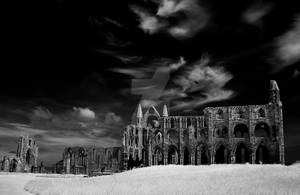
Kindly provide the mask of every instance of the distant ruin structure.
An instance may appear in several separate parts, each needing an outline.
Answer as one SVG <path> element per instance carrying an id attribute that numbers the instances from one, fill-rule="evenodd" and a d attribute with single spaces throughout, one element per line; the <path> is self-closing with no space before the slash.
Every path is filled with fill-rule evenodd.
<path id="1" fill-rule="evenodd" d="M 122 167 L 121 154 L 121 148 L 119 147 L 100 148 L 88 147 L 66 147 L 63 153 L 63 161 L 56 164 L 57 170 L 63 173 L 68 174 L 91 174 L 94 172 L 116 172 L 120 171 Z"/>
<path id="2" fill-rule="evenodd" d="M 18 140 L 16 155 L 12 154 L 0 154 L 0 171 L 13 172 L 38 172 L 38 168 L 37 164 L 38 158 L 38 147 L 34 139 L 26 135 L 27 136 L 21 136 Z"/>

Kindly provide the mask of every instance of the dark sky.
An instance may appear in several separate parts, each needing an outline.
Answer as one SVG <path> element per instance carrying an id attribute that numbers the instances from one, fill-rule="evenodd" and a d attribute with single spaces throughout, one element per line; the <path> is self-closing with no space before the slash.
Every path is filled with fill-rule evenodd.
<path id="1" fill-rule="evenodd" d="M 160 110 L 163 103 L 168 104 L 173 114 L 200 114 L 204 106 L 228 105 L 265 104 L 268 100 L 269 79 L 275 79 L 278 83 L 283 104 L 284 122 L 287 161 L 292 162 L 300 158 L 300 94 L 299 90 L 300 40 L 300 8 L 294 1 L 232 0 L 227 1 L 205 0 L 91 0 L 81 3 L 69 0 L 49 1 L 12 2 L 5 6 L 9 11 L 4 19 L 2 41 L 3 53 L 0 76 L 0 152 L 15 152 L 17 137 L 25 133 L 35 138 L 40 147 L 40 159 L 50 165 L 61 159 L 64 146 L 116 146 L 120 144 L 120 131 L 129 123 L 139 101 L 144 106 L 155 104 Z"/>

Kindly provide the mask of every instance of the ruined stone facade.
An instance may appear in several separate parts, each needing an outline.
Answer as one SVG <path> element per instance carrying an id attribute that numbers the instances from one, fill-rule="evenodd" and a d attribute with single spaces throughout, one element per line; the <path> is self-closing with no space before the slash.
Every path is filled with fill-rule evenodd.
<path id="1" fill-rule="evenodd" d="M 35 141 L 31 138 L 27 136 L 21 136 L 18 140 L 18 144 L 17 148 L 16 155 L 11 155 L 13 154 L 7 155 L 0 155 L 0 159 L 3 161 L 0 161 L 0 169 L 1 171 L 20 172 L 38 172 L 38 168 L 37 164 L 38 158 L 38 147 Z"/>
<path id="2" fill-rule="evenodd" d="M 73 147 L 67 147 L 63 153 L 62 172 L 68 174 L 90 174 L 94 172 L 101 172 L 105 171 L 112 172 L 117 172 L 121 170 L 121 152 L 120 147 L 100 148 L 95 148 Z"/>
<path id="3" fill-rule="evenodd" d="M 130 168 L 135 165 L 145 165 L 143 166 L 174 164 L 189 164 L 196 165 L 220 163 L 279 163 L 284 164 L 284 142 L 282 110 L 282 105 L 279 94 L 279 89 L 275 81 L 270 81 L 270 99 L 267 104 L 259 105 L 232 106 L 222 107 L 208 107 L 204 109 L 204 115 L 200 116 L 169 116 L 168 111 L 165 105 L 161 116 L 154 106 L 147 109 L 144 115 L 140 105 L 138 106 L 136 120 L 135 124 L 128 125 L 123 132 L 123 168 Z"/>

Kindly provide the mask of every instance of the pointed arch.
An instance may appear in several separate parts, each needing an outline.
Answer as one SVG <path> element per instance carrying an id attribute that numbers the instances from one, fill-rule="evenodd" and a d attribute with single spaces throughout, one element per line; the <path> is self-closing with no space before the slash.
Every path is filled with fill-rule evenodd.
<path id="1" fill-rule="evenodd" d="M 264 118 L 266 115 L 265 110 L 263 108 L 259 108 L 261 109 L 258 109 L 258 117 L 260 118 Z"/>
<path id="2" fill-rule="evenodd" d="M 235 125 L 234 130 L 234 137 L 239 138 L 248 138 L 249 136 L 249 130 L 247 125 L 242 123 L 238 123 L 240 124 Z"/>
<path id="3" fill-rule="evenodd" d="M 168 147 L 168 164 L 177 164 L 179 163 L 178 150 L 176 146 L 172 145 Z"/>
<path id="4" fill-rule="evenodd" d="M 221 124 L 219 126 L 218 124 L 215 128 L 215 136 L 219 138 L 224 138 L 228 137 L 228 130 L 226 126 Z"/>
<path id="5" fill-rule="evenodd" d="M 263 122 L 260 122 L 256 124 L 255 127 L 255 137 L 270 137 L 270 129 L 267 123 Z"/>
<path id="6" fill-rule="evenodd" d="M 188 148 L 189 147 L 184 147 L 184 159 L 183 163 L 184 165 L 188 165 L 191 164 L 190 151 Z"/>
<path id="7" fill-rule="evenodd" d="M 169 142 L 174 143 L 178 143 L 179 141 L 179 132 L 177 130 L 173 129 L 169 129 L 167 132 L 167 137 L 169 141 Z"/>
<path id="8" fill-rule="evenodd" d="M 209 164 L 209 151 L 208 147 L 206 143 L 201 142 L 197 145 L 195 155 L 195 164 L 198 165 L 205 165 Z"/>
<path id="9" fill-rule="evenodd" d="M 154 157 L 153 161 L 154 165 L 162 165 L 164 164 L 163 159 L 164 161 L 163 155 L 163 151 L 161 147 L 156 146 L 154 149 L 154 154 L 153 159 Z"/>
<path id="10" fill-rule="evenodd" d="M 241 163 L 239 164 L 247 163 L 251 163 L 251 151 L 247 146 L 247 145 L 242 142 L 238 144 L 237 145 L 235 151 L 235 157 L 236 163 Z"/>
<path id="11" fill-rule="evenodd" d="M 32 152 L 30 148 L 29 148 L 26 153 L 26 155 L 25 159 L 27 164 L 30 164 L 32 160 Z"/>
<path id="12" fill-rule="evenodd" d="M 218 164 L 223 164 L 228 163 L 229 151 L 225 144 L 222 142 L 221 142 L 217 144 L 215 148 L 215 163 Z"/>
<path id="13" fill-rule="evenodd" d="M 224 113 L 222 109 L 218 109 L 218 110 L 216 114 L 216 119 L 224 119 Z"/>
<path id="14" fill-rule="evenodd" d="M 171 118 L 171 128 L 175 128 L 175 119 L 173 118 Z"/>
<path id="15" fill-rule="evenodd" d="M 256 156 L 255 163 L 258 164 L 266 164 L 270 163 L 270 158 L 269 149 L 263 144 L 261 144 L 257 147 L 256 152 Z"/>

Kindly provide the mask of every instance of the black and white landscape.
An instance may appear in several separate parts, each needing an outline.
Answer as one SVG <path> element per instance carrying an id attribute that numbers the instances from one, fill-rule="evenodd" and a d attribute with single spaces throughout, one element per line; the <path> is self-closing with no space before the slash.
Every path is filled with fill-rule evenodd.
<path id="1" fill-rule="evenodd" d="M 0 75 L 0 194 L 190 194 L 298 194 L 300 183 L 300 120 L 300 7 L 296 1 L 270 0 L 227 1 L 205 0 L 90 0 L 83 2 L 66 0 L 5 2 L 3 7 L 8 12 L 2 20 L 2 59 Z M 144 146 L 141 140 L 134 145 L 130 137 L 131 126 L 137 132 L 147 129 L 147 140 L 152 143 Z M 166 130 L 175 127 L 188 129 L 189 147 L 178 130 L 179 138 L 172 142 Z M 223 109 L 227 131 L 225 136 L 217 137 L 214 125 L 220 125 L 223 119 L 217 117 L 219 107 Z M 237 136 L 233 130 L 238 121 L 244 123 L 248 128 L 247 136 Z M 265 122 L 268 133 L 264 136 L 256 136 L 254 130 L 256 122 Z M 207 150 L 205 163 L 201 163 L 196 143 L 206 143 Z M 180 120 L 189 116 L 206 116 L 192 127 Z M 216 160 L 217 141 L 224 144 L 223 160 Z M 148 124 L 147 110 L 154 108 L 154 115 L 158 113 L 159 117 Z M 179 116 L 175 126 L 167 127 L 168 121 L 160 122 L 172 116 Z M 261 144 L 270 152 L 267 161 L 257 149 Z M 245 143 L 245 148 L 237 161 L 236 149 L 239 143 Z M 207 129 L 207 136 L 202 137 L 200 126 Z M 154 152 L 156 142 L 161 145 L 159 154 Z M 164 141 L 156 141 L 158 128 Z M 170 156 L 167 146 L 177 146 Z M 187 147 L 188 155 L 184 157 L 182 142 Z M 105 175 L 110 175 L 88 178 L 82 175 Z M 272 97 L 278 100 L 273 108 Z M 233 107 L 242 108 L 241 111 L 234 111 Z M 272 89 L 279 92 L 272 96 Z M 167 108 L 167 117 L 164 111 L 165 104 Z M 206 122 L 210 116 L 214 121 Z M 139 108 L 142 115 L 139 121 Z M 136 135 L 132 140 L 139 140 Z M 223 163 L 231 165 L 218 165 Z"/>

